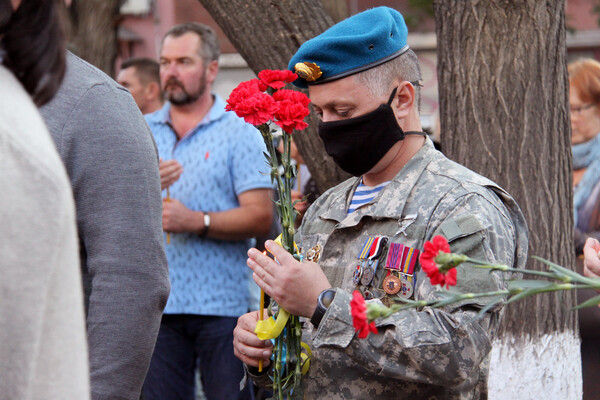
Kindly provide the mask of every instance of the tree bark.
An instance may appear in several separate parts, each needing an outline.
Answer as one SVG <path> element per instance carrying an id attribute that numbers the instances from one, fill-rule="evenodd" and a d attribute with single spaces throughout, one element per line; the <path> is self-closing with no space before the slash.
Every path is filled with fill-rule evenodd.
<path id="1" fill-rule="evenodd" d="M 288 62 L 302 43 L 324 31 L 334 23 L 319 0 L 254 0 L 199 0 L 208 11 L 253 71 L 257 73 L 264 69 L 287 69 Z M 327 154 L 317 132 L 318 118 L 312 111 L 308 121 L 310 127 L 294 136 L 294 140 L 319 188 L 323 191 L 346 179 L 349 175 L 342 171 Z"/>
<path id="2" fill-rule="evenodd" d="M 494 180 L 513 195 L 523 210 L 529 226 L 530 236 L 529 255 L 537 255 L 574 270 L 573 240 L 572 183 L 564 0 L 524 0 L 517 2 L 502 0 L 434 0 L 438 49 L 438 70 L 442 148 L 448 157 Z M 581 376 L 576 312 L 568 310 L 576 303 L 575 292 L 565 292 L 531 297 L 508 306 L 498 336 L 498 345 L 492 358 L 498 366 L 490 375 L 490 386 L 494 380 L 494 371 L 506 375 L 497 379 L 503 382 L 503 393 L 490 394 L 490 398 L 522 398 L 524 392 L 533 396 L 562 394 L 561 398 L 577 398 L 581 396 Z M 561 369 L 553 371 L 554 361 L 546 358 L 544 354 L 561 359 Z M 513 357 L 510 368 L 501 373 L 501 366 L 507 357 Z M 543 265 L 530 259 L 527 268 L 544 269 Z"/>
<path id="3" fill-rule="evenodd" d="M 73 0 L 71 5 L 67 11 L 66 32 L 70 50 L 77 55 L 103 71 L 110 76 L 114 76 L 114 65 L 117 54 L 117 25 L 120 7 L 124 0 Z"/>
<path id="4" fill-rule="evenodd" d="M 346 1 L 332 0 L 321 0 L 324 7 L 326 11 L 332 19 L 334 23 L 340 22 L 342 20 L 348 17 L 349 13 Z"/>

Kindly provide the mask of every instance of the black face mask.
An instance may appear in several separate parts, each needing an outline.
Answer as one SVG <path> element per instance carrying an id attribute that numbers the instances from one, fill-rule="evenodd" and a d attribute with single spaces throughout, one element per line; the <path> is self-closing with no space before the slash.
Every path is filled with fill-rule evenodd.
<path id="1" fill-rule="evenodd" d="M 422 132 L 404 132 L 399 126 L 391 106 L 397 89 L 395 87 L 387 103 L 368 113 L 357 117 L 343 120 L 319 123 L 319 134 L 325 146 L 326 151 L 343 170 L 355 176 L 361 176 L 373 168 L 396 142 L 404 139 L 405 135 L 412 134 L 426 135 Z"/>

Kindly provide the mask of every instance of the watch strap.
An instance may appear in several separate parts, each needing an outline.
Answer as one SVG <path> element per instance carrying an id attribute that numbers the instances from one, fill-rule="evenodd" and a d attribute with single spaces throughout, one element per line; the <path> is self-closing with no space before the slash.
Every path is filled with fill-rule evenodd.
<path id="1" fill-rule="evenodd" d="M 329 288 L 320 293 L 318 299 L 317 306 L 311 318 L 311 323 L 316 327 L 318 327 L 328 308 L 333 300 L 335 296 L 335 289 Z"/>
<path id="2" fill-rule="evenodd" d="M 204 236 L 206 236 L 210 227 L 210 216 L 208 213 L 204 212 L 203 213 L 203 228 L 199 235 L 203 237 Z"/>

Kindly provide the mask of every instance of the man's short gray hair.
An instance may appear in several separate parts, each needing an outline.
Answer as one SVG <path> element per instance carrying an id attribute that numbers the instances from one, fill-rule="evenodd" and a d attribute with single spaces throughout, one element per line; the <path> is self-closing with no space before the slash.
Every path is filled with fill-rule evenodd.
<path id="1" fill-rule="evenodd" d="M 206 64 L 207 63 L 218 59 L 220 54 L 220 50 L 217 37 L 215 31 L 209 26 L 195 22 L 189 22 L 182 24 L 176 25 L 169 29 L 163 38 L 163 42 L 166 37 L 171 36 L 177 38 L 182 36 L 187 33 L 195 33 L 201 38 L 201 47 L 199 50 L 199 54 Z"/>
<path id="2" fill-rule="evenodd" d="M 356 74 L 356 77 L 361 84 L 365 85 L 370 94 L 377 97 L 381 97 L 389 94 L 391 82 L 397 77 L 403 81 L 410 81 L 415 88 L 415 103 L 419 112 L 420 108 L 420 90 L 421 72 L 417 56 L 410 48 L 405 53 L 387 62 Z"/>

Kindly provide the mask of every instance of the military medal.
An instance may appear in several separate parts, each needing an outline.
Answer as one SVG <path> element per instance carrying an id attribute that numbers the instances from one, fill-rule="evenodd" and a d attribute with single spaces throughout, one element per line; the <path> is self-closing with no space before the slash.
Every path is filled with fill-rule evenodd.
<path id="1" fill-rule="evenodd" d="M 411 297 L 413 293 L 414 289 L 413 279 L 413 275 L 405 274 L 401 273 L 399 279 L 401 283 L 401 287 L 398 293 L 398 295 L 407 299 Z"/>
<path id="2" fill-rule="evenodd" d="M 376 238 L 374 237 L 369 237 L 365 242 L 357 258 L 359 259 L 363 259 L 363 260 L 368 258 L 370 253 L 370 249 L 372 245 Z"/>
<path id="3" fill-rule="evenodd" d="M 307 251 L 305 259 L 309 261 L 316 262 L 318 262 L 320 258 L 321 250 L 322 249 L 320 245 L 318 244 L 317 244 Z"/>
<path id="4" fill-rule="evenodd" d="M 365 242 L 359 255 L 357 258 L 360 260 L 367 260 L 362 262 L 361 270 L 361 276 L 358 281 L 363 285 L 368 286 L 372 282 L 376 272 L 378 264 L 378 258 L 380 257 L 387 242 L 387 237 L 369 237 Z M 355 281 L 355 285 L 359 284 Z"/>
<path id="5" fill-rule="evenodd" d="M 370 284 L 373 279 L 375 272 L 373 268 L 367 265 L 363 270 L 362 275 L 360 279 L 360 283 L 366 286 Z"/>
<path id="6" fill-rule="evenodd" d="M 390 244 L 385 267 L 389 272 L 386 278 L 388 281 L 386 287 L 386 280 L 384 280 L 383 288 L 386 293 L 393 294 L 406 298 L 410 298 L 414 294 L 415 278 L 413 273 L 419 254 L 419 250 L 397 243 Z M 396 272 L 400 276 L 395 276 Z"/>
<path id="7" fill-rule="evenodd" d="M 383 281 L 383 288 L 386 293 L 390 295 L 393 295 L 399 292 L 402 286 L 400 279 L 396 276 L 392 274 L 389 274 Z"/>
<path id="8" fill-rule="evenodd" d="M 397 243 L 391 243 L 389 249 L 385 267 L 386 269 L 395 270 L 408 274 L 413 274 L 414 269 L 419 255 L 419 250 Z"/>
<path id="9" fill-rule="evenodd" d="M 358 285 L 361 279 L 362 273 L 362 266 L 359 264 L 358 264 L 355 269 L 353 276 L 353 283 L 354 285 Z"/>

